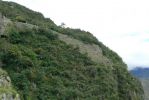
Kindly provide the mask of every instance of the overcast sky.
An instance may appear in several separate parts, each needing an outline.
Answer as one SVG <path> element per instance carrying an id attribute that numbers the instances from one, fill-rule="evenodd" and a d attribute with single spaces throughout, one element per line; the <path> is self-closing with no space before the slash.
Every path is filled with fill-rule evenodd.
<path id="1" fill-rule="evenodd" d="M 76 28 L 80 28 L 82 29 L 90 32 L 106 45 L 110 48 L 118 53 L 128 65 L 128 66 L 131 70 L 132 67 L 139 66 L 148 66 L 149 68 L 149 1 L 147 0 L 4 0 L 7 1 L 13 1 L 18 3 L 24 5 L 29 8 L 43 13 L 45 17 L 48 17 L 52 19 L 56 24 L 60 25 L 61 22 L 63 22 L 69 27 Z"/>

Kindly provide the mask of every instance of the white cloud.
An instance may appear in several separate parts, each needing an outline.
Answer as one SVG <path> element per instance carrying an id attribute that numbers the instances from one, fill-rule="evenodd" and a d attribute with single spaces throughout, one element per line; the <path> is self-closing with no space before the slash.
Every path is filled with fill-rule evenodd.
<path id="1" fill-rule="evenodd" d="M 130 67 L 129 68 L 140 65 L 145 66 L 149 66 L 149 41 L 147 41 L 149 38 L 149 5 L 148 7 L 149 1 L 147 0 L 43 0 L 45 1 L 37 0 L 6 0 L 8 1 L 12 1 L 17 2 L 28 7 L 32 9 L 43 13 L 46 17 L 50 17 L 51 19 L 55 21 L 55 23 L 60 24 L 61 22 L 65 22 L 67 26 L 68 26 L 76 28 L 80 28 L 89 31 L 94 34 L 97 38 L 109 47 L 118 53 Z"/>

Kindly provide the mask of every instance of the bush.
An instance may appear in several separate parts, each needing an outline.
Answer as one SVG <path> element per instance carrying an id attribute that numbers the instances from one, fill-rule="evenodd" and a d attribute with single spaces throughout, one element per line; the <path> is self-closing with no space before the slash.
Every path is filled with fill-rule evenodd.
<path id="1" fill-rule="evenodd" d="M 16 21 L 26 23 L 25 17 L 24 19 L 22 16 L 17 16 L 15 19 Z"/>

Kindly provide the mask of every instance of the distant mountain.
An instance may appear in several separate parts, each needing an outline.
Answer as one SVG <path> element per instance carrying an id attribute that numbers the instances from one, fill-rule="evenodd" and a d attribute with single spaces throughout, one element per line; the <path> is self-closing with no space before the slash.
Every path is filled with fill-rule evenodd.
<path id="1" fill-rule="evenodd" d="M 149 100 L 149 68 L 145 68 L 137 67 L 136 68 L 130 71 L 134 76 L 140 80 L 144 89 L 145 95 L 145 100 Z"/>
<path id="2" fill-rule="evenodd" d="M 131 70 L 131 73 L 135 76 L 142 79 L 142 78 L 146 78 L 144 79 L 149 78 L 149 68 L 145 68 L 137 67 L 135 69 Z"/>

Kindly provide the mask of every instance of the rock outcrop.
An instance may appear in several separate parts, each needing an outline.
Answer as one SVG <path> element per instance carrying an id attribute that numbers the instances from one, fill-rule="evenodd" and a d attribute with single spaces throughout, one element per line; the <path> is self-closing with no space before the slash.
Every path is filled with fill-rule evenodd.
<path id="1" fill-rule="evenodd" d="M 3 25 L 4 23 L 3 20 L 4 22 L 2 14 L 0 12 L 0 36 L 3 32 Z"/>
<path id="2" fill-rule="evenodd" d="M 0 68 L 0 100 L 20 100 L 19 95 L 13 88 L 11 84 L 11 80 L 7 73 Z"/>
<path id="3" fill-rule="evenodd" d="M 0 35 L 3 35 L 5 30 L 5 28 L 8 24 L 9 22 L 10 24 L 11 20 L 7 18 L 0 13 Z"/>
<path id="4" fill-rule="evenodd" d="M 112 64 L 109 59 L 106 58 L 103 54 L 102 50 L 98 45 L 94 44 L 86 44 L 79 40 L 73 38 L 67 35 L 62 34 L 54 31 L 54 33 L 58 35 L 59 39 L 70 45 L 73 45 L 74 47 L 78 47 L 81 53 L 87 53 L 87 54 L 94 62 L 110 66 L 112 66 Z"/>

